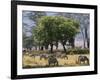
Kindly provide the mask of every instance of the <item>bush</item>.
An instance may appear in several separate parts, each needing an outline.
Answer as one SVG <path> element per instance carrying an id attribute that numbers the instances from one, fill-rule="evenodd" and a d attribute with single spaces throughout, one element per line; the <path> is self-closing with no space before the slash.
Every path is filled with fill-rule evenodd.
<path id="1" fill-rule="evenodd" d="M 71 49 L 67 50 L 67 54 L 73 54 L 71 53 L 76 54 L 89 54 L 89 49 L 83 49 L 78 48 L 74 49 Z"/>

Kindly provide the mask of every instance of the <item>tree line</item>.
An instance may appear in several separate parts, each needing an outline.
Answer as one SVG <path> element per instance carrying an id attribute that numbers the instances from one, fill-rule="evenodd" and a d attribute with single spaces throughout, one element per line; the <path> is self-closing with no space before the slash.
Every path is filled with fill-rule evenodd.
<path id="1" fill-rule="evenodd" d="M 66 51 L 66 47 L 65 49 L 66 43 L 67 41 L 69 44 L 70 45 L 74 48 L 75 47 L 74 43 L 75 39 L 75 35 L 76 37 L 77 33 L 82 34 L 83 43 L 84 43 L 83 47 L 86 48 L 86 44 L 88 49 L 89 47 L 89 15 L 87 14 L 83 14 L 67 13 L 54 13 L 53 15 L 49 16 L 48 16 L 47 12 L 31 11 L 27 13 L 28 14 L 22 17 L 27 17 L 34 22 L 34 26 L 33 24 L 30 29 L 26 29 L 30 27 L 29 26 L 27 23 L 23 22 L 23 47 L 26 48 L 31 48 L 33 46 L 37 49 L 38 46 L 40 50 L 47 49 L 48 49 L 48 45 L 52 46 L 51 47 L 51 50 L 49 51 L 53 52 L 53 46 L 55 45 L 57 50 L 58 46 L 58 43 L 61 43 L 63 46 L 65 53 Z M 27 36 L 27 32 L 31 33 L 31 35 L 29 36 Z M 87 44 L 85 43 L 86 41 L 87 43 Z M 27 27 L 24 27 L 25 26 Z"/>

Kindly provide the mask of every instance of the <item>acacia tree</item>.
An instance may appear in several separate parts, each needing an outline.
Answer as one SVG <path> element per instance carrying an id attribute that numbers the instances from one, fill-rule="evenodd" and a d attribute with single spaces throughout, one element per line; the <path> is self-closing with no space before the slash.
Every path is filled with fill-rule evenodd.
<path id="1" fill-rule="evenodd" d="M 79 27 L 80 25 L 78 21 L 76 20 L 71 19 L 71 21 L 69 20 L 71 23 L 72 29 L 69 31 L 73 31 L 70 33 L 71 35 L 70 39 L 69 37 L 69 42 L 73 49 L 75 47 L 74 42 L 76 34 L 80 32 L 80 28 Z M 73 30 L 73 28 L 74 28 L 74 29 Z"/>
<path id="2" fill-rule="evenodd" d="M 51 50 L 51 54 L 53 51 L 53 47 L 54 43 L 56 43 L 60 42 L 63 46 L 65 53 L 66 51 L 66 47 L 65 49 L 66 42 L 77 34 L 79 26 L 77 21 L 76 23 L 74 20 L 63 18 L 65 17 L 50 16 L 45 16 L 41 18 L 40 18 L 38 22 L 37 26 L 34 30 L 33 32 L 35 41 L 42 44 L 41 45 L 41 46 L 50 45 L 51 47 L 50 52 Z"/>
<path id="3" fill-rule="evenodd" d="M 38 24 L 36 28 L 34 33 L 32 34 L 34 34 L 36 39 L 37 39 L 37 42 L 38 40 L 40 44 L 41 42 L 41 46 L 45 45 L 43 46 L 48 47 L 49 44 L 51 46 L 51 50 L 50 50 L 52 54 L 53 51 L 53 47 L 54 43 L 57 39 L 56 38 L 57 34 L 56 36 L 57 32 L 56 34 L 56 29 L 58 22 L 56 22 L 56 17 L 45 16 L 45 17 L 40 18 L 40 21 L 39 19 Z M 35 35 L 39 34 L 38 35 L 38 36 Z"/>
<path id="4" fill-rule="evenodd" d="M 78 20 L 80 24 L 80 35 L 82 36 L 83 40 L 83 47 L 86 48 L 86 47 L 89 48 L 89 41 L 90 43 L 89 38 L 90 40 L 89 34 L 90 30 L 89 32 L 89 23 L 90 25 L 89 20 L 89 14 L 73 13 L 63 13 L 59 12 L 61 13 L 56 13 L 56 15 L 61 16 L 65 16 L 63 17 L 70 18 L 76 20 Z M 71 46 L 74 47 L 74 38 L 71 38 L 69 42 L 70 42 Z"/>
<path id="5" fill-rule="evenodd" d="M 66 19 L 66 21 L 59 25 L 60 31 L 59 29 L 60 33 L 59 36 L 60 34 L 59 38 L 60 36 L 60 41 L 63 46 L 65 53 L 66 51 L 66 47 L 65 49 L 66 42 L 69 42 L 74 36 L 75 38 L 75 36 L 79 31 L 79 23 L 71 19 Z"/>

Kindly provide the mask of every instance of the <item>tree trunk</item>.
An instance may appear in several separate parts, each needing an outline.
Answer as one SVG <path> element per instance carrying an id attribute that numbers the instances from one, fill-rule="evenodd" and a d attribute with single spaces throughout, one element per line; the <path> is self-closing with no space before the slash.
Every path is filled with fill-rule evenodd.
<path id="1" fill-rule="evenodd" d="M 48 50 L 48 45 L 45 45 L 45 49 Z"/>
<path id="2" fill-rule="evenodd" d="M 39 46 L 39 50 L 41 50 L 40 44 Z"/>
<path id="3" fill-rule="evenodd" d="M 58 48 L 58 46 L 56 46 L 56 51 Z"/>
<path id="4" fill-rule="evenodd" d="M 89 38 L 87 41 L 87 46 L 89 49 Z"/>
<path id="5" fill-rule="evenodd" d="M 88 38 L 87 33 L 87 28 L 85 26 L 85 39 L 88 44 L 87 36 Z M 88 48 L 88 45 L 87 46 Z"/>
<path id="6" fill-rule="evenodd" d="M 50 46 L 51 46 L 50 52 L 53 53 L 53 44 L 51 42 Z"/>
<path id="7" fill-rule="evenodd" d="M 37 46 L 35 46 L 35 50 L 37 50 Z"/>
<path id="8" fill-rule="evenodd" d="M 89 48 L 89 40 L 87 30 L 88 32 L 87 27 L 85 27 L 85 39 L 87 43 L 87 48 Z"/>
<path id="9" fill-rule="evenodd" d="M 85 39 L 83 39 L 84 43 L 84 49 L 85 47 Z"/>
<path id="10" fill-rule="evenodd" d="M 74 42 L 74 38 L 71 39 L 71 45 L 73 49 L 75 47 Z"/>
<path id="11" fill-rule="evenodd" d="M 56 42 L 56 51 L 58 48 L 58 42 Z"/>
<path id="12" fill-rule="evenodd" d="M 41 46 L 41 50 L 43 50 L 43 46 Z"/>
<path id="13" fill-rule="evenodd" d="M 64 43 L 62 43 L 65 54 L 66 53 L 66 49 Z"/>
<path id="14" fill-rule="evenodd" d="M 85 48 L 85 37 L 83 32 L 82 31 L 83 39 L 83 48 Z"/>
<path id="15" fill-rule="evenodd" d="M 85 48 L 85 39 L 84 30 L 81 26 L 80 29 L 81 27 L 81 31 L 83 39 L 83 48 Z"/>

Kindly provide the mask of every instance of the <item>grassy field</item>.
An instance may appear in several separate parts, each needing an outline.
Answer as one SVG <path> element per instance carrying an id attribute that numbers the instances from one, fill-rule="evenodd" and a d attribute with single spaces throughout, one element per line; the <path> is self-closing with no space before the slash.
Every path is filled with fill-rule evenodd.
<path id="1" fill-rule="evenodd" d="M 48 59 L 44 59 L 40 60 L 40 56 L 35 56 L 35 58 L 31 56 L 29 55 L 31 54 L 23 54 L 22 62 L 23 64 L 23 68 L 39 68 L 46 67 L 50 67 L 48 64 Z M 58 67 L 62 67 L 66 66 L 64 67 L 73 66 L 87 66 L 90 64 L 83 64 L 85 63 L 79 64 L 78 61 L 78 56 L 82 55 L 83 56 L 87 56 L 88 60 L 89 58 L 89 54 L 76 54 L 70 55 L 71 54 L 67 55 L 68 57 L 68 59 L 60 58 L 56 58 L 58 62 Z M 55 67 L 54 65 L 53 67 Z"/>

